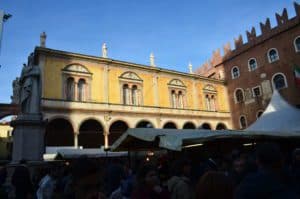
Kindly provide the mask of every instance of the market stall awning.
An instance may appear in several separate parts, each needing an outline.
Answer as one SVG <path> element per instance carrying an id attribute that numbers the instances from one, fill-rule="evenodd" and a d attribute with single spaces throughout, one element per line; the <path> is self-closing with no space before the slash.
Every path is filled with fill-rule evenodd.
<path id="1" fill-rule="evenodd" d="M 101 149 L 78 149 L 80 148 L 73 149 L 68 148 L 64 149 L 58 149 L 56 153 L 55 152 L 54 160 L 55 158 L 55 157 L 60 156 L 64 159 L 69 159 L 78 158 L 82 156 L 84 156 L 89 158 L 93 158 L 110 157 L 123 157 L 128 155 L 128 152 L 116 152 L 106 151 L 106 152 Z"/>
<path id="2" fill-rule="evenodd" d="M 206 130 L 200 130 L 170 129 L 137 128 L 133 129 L 128 129 L 111 147 L 111 151 L 138 150 L 145 150 L 158 149 L 160 148 L 178 151 L 181 151 L 182 149 L 203 144 L 203 143 L 216 140 L 237 139 L 247 142 L 250 140 L 265 138 L 271 138 L 275 139 L 284 138 L 300 138 L 300 132 L 282 132 L 275 131 L 271 132 L 259 131 L 217 130 L 218 131 Z"/>

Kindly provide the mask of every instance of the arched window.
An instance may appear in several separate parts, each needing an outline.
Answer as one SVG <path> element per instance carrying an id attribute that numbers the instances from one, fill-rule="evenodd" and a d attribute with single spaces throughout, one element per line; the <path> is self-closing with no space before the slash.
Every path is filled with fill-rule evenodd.
<path id="1" fill-rule="evenodd" d="M 139 105 L 143 104 L 142 99 L 143 80 L 135 73 L 130 71 L 126 71 L 128 72 L 125 72 L 119 76 L 119 81 L 121 90 L 121 92 L 120 92 L 122 97 L 120 99 L 121 103 L 125 105 Z"/>
<path id="2" fill-rule="evenodd" d="M 249 71 L 252 71 L 256 69 L 257 67 L 257 63 L 255 58 L 250 58 L 252 59 L 249 59 L 248 63 Z"/>
<path id="3" fill-rule="evenodd" d="M 232 79 L 235 79 L 239 77 L 240 75 L 239 69 L 236 65 L 235 67 L 233 67 L 231 71 L 232 75 Z"/>
<path id="4" fill-rule="evenodd" d="M 272 50 L 271 48 L 268 52 L 268 57 L 269 63 L 275 62 L 275 61 L 279 60 L 279 56 L 278 52 L 274 47 Z"/>
<path id="5" fill-rule="evenodd" d="M 92 77 L 93 74 L 84 66 L 79 64 L 72 64 L 68 65 L 62 69 L 62 79 L 63 83 L 62 84 L 63 98 L 69 100 L 87 101 L 90 100 L 90 89 L 92 88 L 88 87 L 91 85 Z"/>
<path id="6" fill-rule="evenodd" d="M 123 87 L 123 104 L 127 105 L 131 103 L 128 101 L 130 101 L 129 92 L 129 88 L 128 84 L 124 84 Z"/>
<path id="7" fill-rule="evenodd" d="M 263 111 L 261 110 L 257 112 L 256 117 L 259 118 L 263 113 Z"/>
<path id="8" fill-rule="evenodd" d="M 209 95 L 207 95 L 205 96 L 206 106 L 207 110 L 210 110 L 210 99 Z"/>
<path id="9" fill-rule="evenodd" d="M 212 94 L 210 101 L 210 106 L 212 111 L 216 111 L 215 100 L 214 94 L 213 96 Z"/>
<path id="10" fill-rule="evenodd" d="M 206 109 L 210 111 L 215 111 L 217 110 L 216 106 L 217 102 L 216 103 L 217 95 L 217 91 L 215 87 L 216 86 L 214 86 L 210 84 L 209 84 L 204 87 L 203 91 L 205 98 Z"/>
<path id="11" fill-rule="evenodd" d="M 183 104 L 183 95 L 181 91 L 179 91 L 178 94 L 178 108 L 183 108 L 184 107 Z"/>
<path id="12" fill-rule="evenodd" d="M 300 51 L 300 36 L 299 36 L 295 38 L 294 43 L 295 51 L 298 52 Z"/>
<path id="13" fill-rule="evenodd" d="M 132 88 L 132 104 L 135 105 L 139 105 L 138 100 L 139 102 L 138 97 L 138 89 L 136 85 L 133 85 Z"/>
<path id="14" fill-rule="evenodd" d="M 74 78 L 71 77 L 67 79 L 67 85 L 66 92 L 67 100 L 73 100 L 71 101 L 75 100 L 75 85 Z"/>
<path id="15" fill-rule="evenodd" d="M 235 99 L 236 103 L 239 103 L 244 101 L 244 97 L 243 90 L 241 89 L 236 89 L 235 94 Z"/>
<path id="16" fill-rule="evenodd" d="M 273 87 L 274 88 L 278 90 L 284 88 L 288 87 L 287 86 L 286 80 L 285 76 L 281 73 L 277 73 L 279 74 L 275 74 L 272 79 Z"/>
<path id="17" fill-rule="evenodd" d="M 178 79 L 172 79 L 168 84 L 169 93 L 169 97 L 170 103 L 172 106 L 172 108 L 185 108 L 186 104 L 187 104 L 186 99 L 186 87 L 182 81 Z"/>
<path id="18" fill-rule="evenodd" d="M 78 82 L 78 101 L 85 101 L 86 85 L 86 83 L 84 79 L 80 79 Z"/>
<path id="19" fill-rule="evenodd" d="M 240 128 L 243 129 L 247 127 L 247 121 L 245 116 L 241 116 L 240 119 Z"/>
<path id="20" fill-rule="evenodd" d="M 172 103 L 172 107 L 175 108 L 177 107 L 176 102 L 177 101 L 176 98 L 176 94 L 175 90 L 172 90 L 171 93 Z"/>

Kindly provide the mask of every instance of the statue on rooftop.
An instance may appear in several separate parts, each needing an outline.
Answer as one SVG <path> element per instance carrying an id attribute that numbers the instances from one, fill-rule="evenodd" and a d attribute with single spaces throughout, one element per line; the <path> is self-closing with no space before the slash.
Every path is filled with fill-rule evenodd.
<path id="1" fill-rule="evenodd" d="M 45 32 L 42 32 L 40 35 L 40 47 L 44 47 L 45 49 L 46 45 L 46 40 L 47 36 Z"/>
<path id="2" fill-rule="evenodd" d="M 155 67 L 156 66 L 155 63 L 155 58 L 153 53 L 151 53 L 150 56 L 150 66 L 151 66 Z"/>
<path id="3" fill-rule="evenodd" d="M 193 70 L 191 62 L 190 61 L 188 66 L 189 68 L 189 73 L 192 74 L 193 74 Z"/>
<path id="4" fill-rule="evenodd" d="M 102 48 L 102 56 L 103 58 L 107 58 L 107 48 L 106 43 L 103 43 Z"/>

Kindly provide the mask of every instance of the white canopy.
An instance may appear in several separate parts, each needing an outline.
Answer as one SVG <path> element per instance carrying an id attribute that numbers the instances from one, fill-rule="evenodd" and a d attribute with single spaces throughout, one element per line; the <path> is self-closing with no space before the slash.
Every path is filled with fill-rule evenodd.
<path id="1" fill-rule="evenodd" d="M 274 91 L 272 98 L 266 110 L 257 121 L 246 130 L 219 130 L 215 131 L 209 130 L 201 130 L 197 129 L 193 130 L 177 129 L 161 129 L 143 128 L 129 129 L 112 145 L 111 149 L 116 151 L 123 150 L 148 150 L 158 148 L 162 148 L 180 151 L 184 148 L 192 146 L 200 145 L 206 142 L 220 140 L 227 140 L 229 139 L 247 143 L 246 142 L 263 139 L 283 139 L 287 138 L 289 139 L 300 138 L 300 110 L 288 104 L 277 91 Z"/>
<path id="2" fill-rule="evenodd" d="M 277 90 L 275 90 L 273 94 L 272 98 L 268 106 L 264 112 L 256 122 L 246 129 L 246 131 L 279 131 L 277 132 L 286 131 L 300 131 L 300 110 L 295 107 L 292 106 L 285 101 Z"/>

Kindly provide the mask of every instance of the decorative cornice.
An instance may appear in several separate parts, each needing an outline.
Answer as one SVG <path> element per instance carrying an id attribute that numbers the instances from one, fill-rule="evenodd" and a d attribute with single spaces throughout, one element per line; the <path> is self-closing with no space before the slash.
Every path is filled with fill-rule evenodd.
<path id="1" fill-rule="evenodd" d="M 209 81 L 222 84 L 224 83 L 224 81 L 210 78 L 196 74 L 192 74 L 181 72 L 178 71 L 165 69 L 157 67 L 153 67 L 146 65 L 139 64 L 123 61 L 116 60 L 108 58 L 99 57 L 88 55 L 63 51 L 47 48 L 40 47 L 36 47 L 35 50 L 35 54 L 46 54 L 54 56 L 63 57 L 71 57 L 81 59 L 85 59 L 90 61 L 101 62 L 108 64 L 113 64 L 120 65 L 120 67 L 124 66 L 129 67 L 145 70 L 157 73 L 166 73 L 175 75 L 179 75 L 185 77 L 203 80 Z"/>

